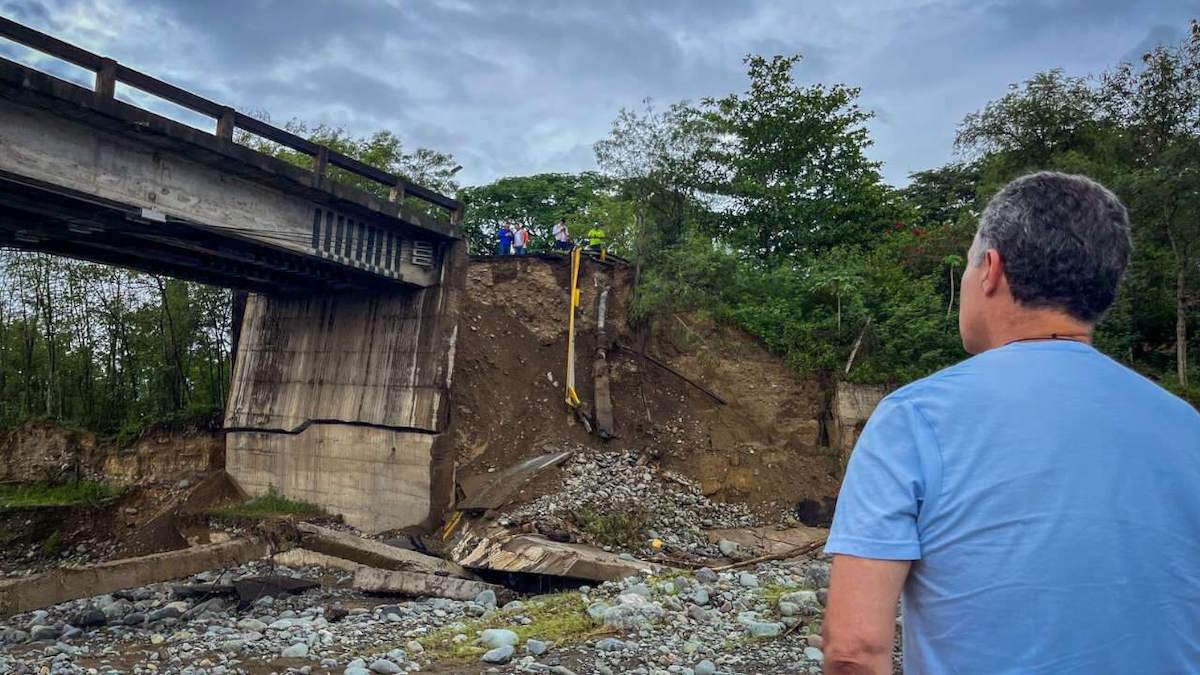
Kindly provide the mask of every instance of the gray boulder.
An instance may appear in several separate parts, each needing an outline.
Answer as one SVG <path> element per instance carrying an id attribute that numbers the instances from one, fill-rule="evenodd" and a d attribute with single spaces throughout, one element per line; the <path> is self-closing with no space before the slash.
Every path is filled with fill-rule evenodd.
<path id="1" fill-rule="evenodd" d="M 305 643 L 295 643 L 283 649 L 279 655 L 283 658 L 302 658 L 307 657 L 309 650 L 309 646 Z"/>
<path id="2" fill-rule="evenodd" d="M 373 662 L 368 667 L 370 671 L 382 675 L 393 675 L 402 672 L 400 667 L 392 661 L 385 659 L 378 659 Z"/>
<path id="3" fill-rule="evenodd" d="M 481 659 L 483 662 L 502 665 L 507 663 L 512 660 L 515 650 L 512 645 L 506 645 L 490 650 L 483 655 Z"/>
<path id="4" fill-rule="evenodd" d="M 519 637 L 515 632 L 505 629 L 485 629 L 480 635 L 478 642 L 489 649 L 496 649 L 505 646 L 510 646 L 515 647 L 519 641 Z"/>

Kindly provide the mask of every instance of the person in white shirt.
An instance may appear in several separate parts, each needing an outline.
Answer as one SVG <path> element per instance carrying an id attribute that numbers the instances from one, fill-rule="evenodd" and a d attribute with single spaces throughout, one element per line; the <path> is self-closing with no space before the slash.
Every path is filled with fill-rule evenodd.
<path id="1" fill-rule="evenodd" d="M 521 224 L 515 232 L 514 243 L 515 254 L 519 256 L 525 255 L 530 238 L 530 233 L 525 224 Z"/>
<path id="2" fill-rule="evenodd" d="M 555 248 L 561 250 L 571 250 L 570 236 L 564 219 L 560 219 L 554 226 L 553 230 L 553 234 L 555 241 Z"/>

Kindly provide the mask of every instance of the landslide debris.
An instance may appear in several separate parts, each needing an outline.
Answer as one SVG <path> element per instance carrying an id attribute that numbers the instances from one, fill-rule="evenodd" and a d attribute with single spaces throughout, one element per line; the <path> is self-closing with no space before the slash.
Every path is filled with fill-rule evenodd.
<path id="1" fill-rule="evenodd" d="M 529 524 L 541 532 L 564 533 L 607 550 L 619 549 L 651 555 L 657 552 L 652 543 L 656 538 L 661 541 L 663 550 L 693 557 L 717 558 L 722 554 L 705 534 L 704 529 L 750 527 L 760 524 L 759 519 L 744 503 L 716 503 L 703 495 L 697 482 L 674 472 L 658 473 L 655 467 L 634 452 L 626 450 L 606 453 L 576 454 L 566 461 L 561 472 L 561 483 L 556 490 L 514 510 L 500 518 L 499 525 L 519 528 Z"/>

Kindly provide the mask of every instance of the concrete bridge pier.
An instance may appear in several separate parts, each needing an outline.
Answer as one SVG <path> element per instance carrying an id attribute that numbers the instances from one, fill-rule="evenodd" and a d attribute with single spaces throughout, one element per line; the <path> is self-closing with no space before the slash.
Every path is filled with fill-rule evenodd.
<path id="1" fill-rule="evenodd" d="M 450 420 L 450 389 L 466 265 L 465 246 L 460 240 L 443 243 L 441 281 L 431 287 L 298 297 L 250 295 L 243 318 L 226 417 L 228 474 L 246 491 L 255 496 L 273 489 L 285 497 L 311 502 L 343 516 L 348 523 L 369 533 L 413 526 L 432 527 L 450 502 L 453 486 L 453 458 L 446 431 Z"/>

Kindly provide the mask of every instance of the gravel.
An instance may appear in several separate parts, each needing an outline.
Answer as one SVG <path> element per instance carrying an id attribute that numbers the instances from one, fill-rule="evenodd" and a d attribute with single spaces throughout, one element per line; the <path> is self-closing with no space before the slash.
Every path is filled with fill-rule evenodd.
<path id="1" fill-rule="evenodd" d="M 652 466 L 638 463 L 642 456 L 632 450 L 606 453 L 577 453 L 563 465 L 563 485 L 552 494 L 546 495 L 507 514 L 500 519 L 500 524 L 515 527 L 533 523 L 542 531 L 569 531 L 575 529 L 571 514 L 588 510 L 606 513 L 638 513 L 648 518 L 644 543 L 632 553 L 652 554 L 651 540 L 660 539 L 666 552 L 715 558 L 724 555 L 718 545 L 709 541 L 704 529 L 751 527 L 762 524 L 746 505 L 738 503 L 716 503 L 704 496 L 698 483 L 679 474 L 667 471 L 660 476 Z M 725 542 L 733 545 L 731 552 L 737 551 L 735 542 Z"/>

